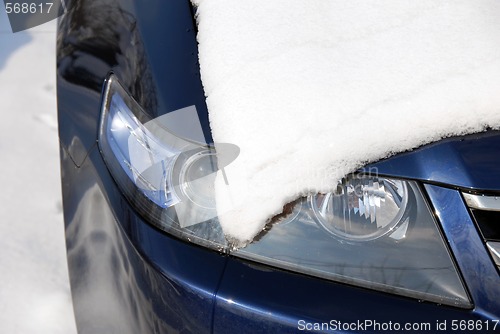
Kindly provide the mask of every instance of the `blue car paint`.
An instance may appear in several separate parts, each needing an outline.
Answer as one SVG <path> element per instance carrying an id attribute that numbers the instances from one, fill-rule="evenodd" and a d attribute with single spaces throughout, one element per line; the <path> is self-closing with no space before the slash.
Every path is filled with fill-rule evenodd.
<path id="1" fill-rule="evenodd" d="M 500 134 L 496 131 L 446 140 L 369 165 L 381 174 L 408 178 L 431 184 L 425 187 L 467 285 L 474 304 L 473 310 L 457 309 L 332 282 L 241 260 L 182 242 L 151 226 L 133 211 L 110 176 L 95 145 L 100 111 L 102 84 L 112 70 L 138 102 L 154 117 L 188 105 L 196 105 L 208 142 L 210 138 L 207 111 L 197 63 L 196 31 L 189 2 L 185 0 L 157 1 L 67 1 L 68 13 L 60 22 L 58 37 L 58 98 L 61 150 L 61 165 L 68 260 L 77 325 L 80 333 L 209 333 L 297 332 L 298 320 L 312 322 L 373 320 L 407 322 L 431 322 L 448 320 L 500 318 L 498 302 L 499 278 L 456 187 L 500 192 Z M 92 31 L 94 35 L 84 35 L 81 31 Z"/>
<path id="2" fill-rule="evenodd" d="M 500 159 L 498 149 L 500 145 L 500 131 L 489 131 L 481 133 L 465 136 L 449 138 L 436 143 L 430 144 L 410 152 L 399 154 L 393 157 L 368 166 L 368 170 L 376 168 L 380 174 L 384 174 L 420 180 L 432 183 L 451 185 L 465 189 L 476 189 L 495 192 L 500 190 Z"/>
<path id="3" fill-rule="evenodd" d="M 225 266 L 226 258 L 200 247 L 194 247 L 170 237 L 138 218 L 121 195 L 108 172 L 98 151 L 93 150 L 82 166 L 77 168 L 62 148 L 64 209 L 68 262 L 77 327 L 80 333 L 166 333 L 175 332 L 204 333 L 209 332 L 212 321 L 214 295 Z"/>

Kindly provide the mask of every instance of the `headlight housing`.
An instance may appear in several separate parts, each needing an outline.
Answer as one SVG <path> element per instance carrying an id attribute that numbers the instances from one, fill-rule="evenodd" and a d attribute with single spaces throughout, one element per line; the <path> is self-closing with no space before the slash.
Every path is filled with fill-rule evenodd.
<path id="1" fill-rule="evenodd" d="M 166 115 L 153 119 L 139 107 L 119 83 L 113 74 L 107 80 L 103 100 L 98 141 L 101 154 L 111 173 L 124 195 L 139 213 L 155 226 L 180 238 L 221 251 L 225 250 L 227 244 L 218 222 L 214 203 L 213 182 L 218 166 L 214 147 L 206 144 L 183 138 L 173 133 L 168 127 L 172 115 Z M 232 145 L 228 144 L 220 146 L 229 156 L 238 154 L 238 150 Z M 193 106 L 177 111 L 177 113 L 190 113 L 197 120 L 196 110 Z"/>
<path id="2" fill-rule="evenodd" d="M 439 229 L 418 185 L 413 182 L 367 175 L 353 175 L 342 180 L 341 188 L 361 186 L 358 194 L 341 192 L 311 196 L 297 201 L 291 215 L 270 226 L 270 231 L 262 236 L 259 241 L 232 253 L 236 255 L 271 265 L 324 278 L 424 300 L 466 308 L 471 305 L 459 275 Z M 372 184 L 377 184 L 378 190 L 375 194 Z M 385 214 L 383 203 L 389 201 Z M 365 211 L 358 210 L 362 203 L 365 207 Z M 330 205 L 322 205 L 328 200 Z"/>
<path id="3" fill-rule="evenodd" d="M 220 161 L 230 161 L 236 157 L 238 150 L 233 144 L 217 145 L 217 152 L 212 146 L 180 138 L 169 130 L 168 118 L 162 117 L 151 119 L 129 95 L 112 74 L 106 84 L 98 142 L 103 157 L 112 175 L 125 196 L 146 221 L 179 238 L 239 257 L 322 278 L 429 301 L 465 308 L 471 307 L 471 303 L 443 237 L 419 186 L 415 182 L 362 174 L 347 176 L 338 185 L 336 191 L 303 198 L 288 206 L 289 212 L 269 223 L 264 232 L 252 243 L 243 249 L 233 249 L 226 240 L 217 218 L 213 186 L 216 173 L 221 171 Z M 221 160 L 221 151 L 226 156 Z"/>

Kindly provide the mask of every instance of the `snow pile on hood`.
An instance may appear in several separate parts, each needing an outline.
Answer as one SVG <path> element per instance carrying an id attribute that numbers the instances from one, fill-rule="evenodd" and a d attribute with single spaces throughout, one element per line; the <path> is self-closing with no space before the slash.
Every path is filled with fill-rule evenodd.
<path id="1" fill-rule="evenodd" d="M 380 0 L 376 1 L 294 0 L 196 0 L 201 71 L 209 112 L 214 142 L 235 144 L 241 148 L 240 156 L 225 169 L 226 175 L 218 175 L 216 183 L 216 202 L 225 235 L 243 245 L 260 232 L 268 219 L 281 212 L 283 205 L 305 194 L 330 191 L 341 177 L 365 164 L 448 136 L 482 131 L 487 126 L 498 128 L 500 124 L 500 0 Z"/>

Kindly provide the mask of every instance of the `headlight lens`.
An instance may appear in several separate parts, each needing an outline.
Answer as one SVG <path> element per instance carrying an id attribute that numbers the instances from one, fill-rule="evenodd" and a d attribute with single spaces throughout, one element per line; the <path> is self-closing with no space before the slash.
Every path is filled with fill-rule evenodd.
<path id="1" fill-rule="evenodd" d="M 270 230 L 257 241 L 231 254 L 275 266 L 324 278 L 424 300 L 467 308 L 471 305 L 457 270 L 432 214 L 417 184 L 413 182 L 367 175 L 353 175 L 342 180 L 336 193 L 315 195 L 297 201 L 291 215 L 269 226 Z M 359 187 L 359 192 L 344 190 Z M 360 205 L 365 208 L 363 212 L 359 210 Z"/>
<path id="2" fill-rule="evenodd" d="M 113 74 L 107 81 L 103 103 L 98 142 L 103 157 L 113 177 L 124 194 L 138 212 L 154 225 L 180 238 L 222 251 L 226 249 L 227 244 L 217 219 L 213 190 L 213 183 L 218 167 L 217 158 L 214 147 L 182 138 L 173 133 L 169 121 L 173 119 L 171 114 L 152 119 L 146 114 L 117 81 Z M 219 145 L 227 156 L 237 156 L 238 150 L 233 144 Z M 192 113 L 191 118 L 197 119 L 196 110 L 193 106 L 177 111 L 183 113 Z"/>
<path id="3" fill-rule="evenodd" d="M 338 186 L 335 192 L 313 196 L 310 200 L 312 211 L 320 226 L 332 235 L 341 239 L 353 241 L 367 241 L 379 238 L 395 229 L 400 222 L 407 207 L 408 197 L 407 183 L 400 180 L 379 179 L 375 177 L 369 178 L 362 177 L 348 180 L 344 179 Z"/>
<path id="4" fill-rule="evenodd" d="M 180 238 L 236 256 L 309 275 L 434 302 L 468 308 L 471 304 L 457 270 L 435 220 L 417 184 L 413 182 L 369 175 L 352 175 L 340 181 L 335 192 L 310 196 L 287 206 L 289 213 L 270 223 L 257 240 L 243 249 L 234 249 L 227 243 L 217 218 L 214 194 L 215 173 L 222 167 L 218 163 L 236 158 L 238 149 L 229 144 L 219 145 L 217 152 L 210 146 L 183 139 L 167 130 L 168 120 L 162 116 L 151 120 L 118 83 L 112 75 L 107 82 L 102 110 L 99 144 L 104 160 L 118 185 L 131 204 L 148 222 Z M 222 160 L 220 148 L 228 147 Z"/>

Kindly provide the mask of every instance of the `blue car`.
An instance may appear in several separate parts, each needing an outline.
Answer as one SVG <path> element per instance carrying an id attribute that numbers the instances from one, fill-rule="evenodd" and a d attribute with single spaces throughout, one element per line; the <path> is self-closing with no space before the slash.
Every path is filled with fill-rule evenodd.
<path id="1" fill-rule="evenodd" d="M 336 192 L 307 196 L 287 205 L 281 215 L 274 218 L 250 245 L 240 248 L 227 241 L 213 210 L 212 176 L 223 167 L 212 140 L 198 62 L 195 10 L 189 0 L 152 1 L 66 0 L 67 13 L 59 20 L 57 40 L 57 88 L 62 184 L 67 253 L 76 323 L 79 333 L 260 333 L 422 331 L 433 332 L 500 332 L 500 196 L 500 132 L 492 130 L 473 135 L 450 138 L 369 165 L 339 182 Z M 193 114 L 200 125 L 200 140 L 186 139 L 180 131 Z M 228 144 L 231 159 L 237 159 L 237 149 Z"/>

